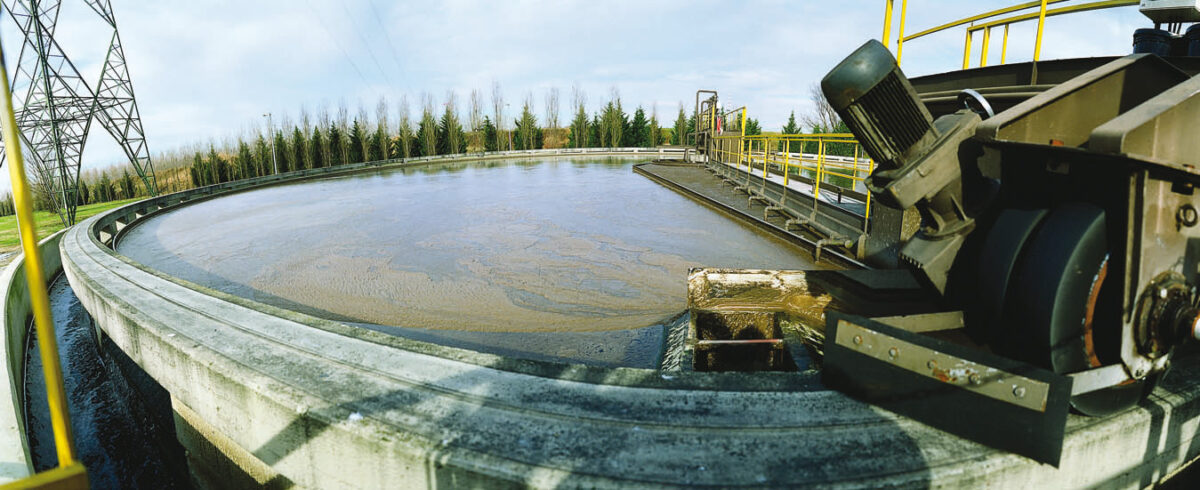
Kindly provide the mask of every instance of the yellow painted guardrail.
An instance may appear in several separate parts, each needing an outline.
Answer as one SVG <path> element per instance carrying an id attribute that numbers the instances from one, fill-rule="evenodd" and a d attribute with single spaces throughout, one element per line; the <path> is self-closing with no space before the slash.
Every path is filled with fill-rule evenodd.
<path id="1" fill-rule="evenodd" d="M 2 133 L 8 164 L 20 240 L 25 259 L 25 272 L 37 336 L 39 352 L 42 360 L 48 403 L 58 462 L 58 467 L 6 485 L 0 488 L 88 488 L 86 469 L 76 460 L 75 451 L 56 340 L 38 242 L 36 225 L 33 214 L 31 194 L 25 172 L 4 54 L 0 48 L 0 96 L 3 100 Z"/>
<path id="2" fill-rule="evenodd" d="M 712 154 L 718 161 L 744 168 L 748 174 L 761 173 L 761 178 L 766 179 L 773 173 L 780 175 L 786 193 L 793 176 L 812 175 L 811 194 L 819 200 L 822 188 L 836 187 L 840 190 L 853 190 L 857 183 L 865 180 L 874 169 L 874 162 L 869 159 L 852 133 L 839 133 L 756 135 L 748 136 L 744 134 L 745 110 L 740 108 L 741 134 L 725 134 L 714 137 Z M 864 216 L 869 220 L 871 201 L 871 192 L 862 192 L 866 195 Z M 842 179 L 850 185 L 838 185 L 832 181 Z"/>
<path id="3" fill-rule="evenodd" d="M 1107 0 L 1076 4 L 1050 9 L 1049 5 L 1066 2 L 1071 0 L 1043 0 L 1029 1 L 967 17 L 925 29 L 910 35 L 904 35 L 907 0 L 901 0 L 900 22 L 897 37 L 896 55 L 898 63 L 902 58 L 904 43 L 938 32 L 961 26 L 967 25 L 964 42 L 962 70 L 969 68 L 971 63 L 971 48 L 974 34 L 983 31 L 979 67 L 987 66 L 988 53 L 991 42 L 991 32 L 993 28 L 1004 27 L 1000 64 L 1005 64 L 1010 25 L 1036 19 L 1038 23 L 1035 35 L 1033 61 L 1039 61 L 1046 18 L 1061 15 L 1097 10 L 1138 5 L 1139 0 Z M 883 44 L 888 47 L 891 37 L 891 29 L 894 6 L 894 0 L 885 0 L 884 31 Z M 994 20 L 987 19 L 1032 9 L 1036 10 Z"/>

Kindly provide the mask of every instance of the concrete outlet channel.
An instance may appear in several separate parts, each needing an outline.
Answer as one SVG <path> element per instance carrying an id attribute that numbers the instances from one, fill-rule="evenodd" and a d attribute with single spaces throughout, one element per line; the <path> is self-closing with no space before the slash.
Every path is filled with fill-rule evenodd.
<path id="1" fill-rule="evenodd" d="M 1190 381 L 1200 375 L 1200 363 L 1184 355 L 1145 405 L 1102 420 L 1072 415 L 1059 469 L 960 439 L 822 388 L 815 372 L 715 373 L 596 367 L 516 359 L 410 340 L 261 304 L 163 275 L 113 251 L 122 231 L 138 221 L 176 206 L 286 180 L 310 178 L 375 166 L 359 165 L 219 185 L 145 200 L 90 219 L 61 234 L 61 266 L 75 293 L 107 337 L 170 392 L 178 434 L 200 485 L 219 487 L 262 484 L 273 488 L 485 487 L 834 486 L 1143 487 L 1152 484 L 1200 454 L 1200 387 Z M 486 156 L 562 155 L 568 152 L 550 150 Z M 440 159 L 390 163 L 386 165 L 419 165 Z M 947 406 L 947 417 L 972 417 Z M 632 149 L 601 153 L 633 155 Z M 649 159 L 665 156 L 643 150 Z"/>

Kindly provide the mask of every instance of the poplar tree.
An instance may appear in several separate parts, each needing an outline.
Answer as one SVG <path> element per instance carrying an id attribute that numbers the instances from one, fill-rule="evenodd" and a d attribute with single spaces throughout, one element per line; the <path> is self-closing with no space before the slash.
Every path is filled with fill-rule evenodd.
<path id="1" fill-rule="evenodd" d="M 255 176 L 263 176 L 269 174 L 272 167 L 272 157 L 269 143 L 264 136 L 260 132 L 254 144 L 254 156 Z"/>
<path id="2" fill-rule="evenodd" d="M 403 158 L 408 158 L 412 156 L 413 140 L 412 127 L 407 96 L 402 96 L 398 108 L 398 116 L 399 114 L 397 141 L 396 156 Z"/>
<path id="3" fill-rule="evenodd" d="M 671 143 L 677 145 L 682 145 L 686 144 L 686 135 L 688 131 L 688 123 L 684 109 L 683 104 L 680 102 L 677 118 L 674 124 Z"/>
<path id="4" fill-rule="evenodd" d="M 437 147 L 437 123 L 433 115 L 432 105 L 432 101 L 427 99 L 422 111 L 422 116 L 417 129 L 417 150 L 420 156 L 433 156 L 438 154 Z"/>

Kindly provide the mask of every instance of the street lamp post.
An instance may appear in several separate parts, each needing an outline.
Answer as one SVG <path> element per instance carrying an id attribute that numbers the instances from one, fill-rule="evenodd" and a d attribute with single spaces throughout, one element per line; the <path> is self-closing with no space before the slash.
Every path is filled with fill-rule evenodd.
<path id="1" fill-rule="evenodd" d="M 278 167 L 275 145 L 275 138 L 273 133 L 272 114 L 268 112 L 262 115 L 268 119 L 268 136 L 271 142 L 273 167 L 274 169 L 274 174 L 279 174 Z"/>

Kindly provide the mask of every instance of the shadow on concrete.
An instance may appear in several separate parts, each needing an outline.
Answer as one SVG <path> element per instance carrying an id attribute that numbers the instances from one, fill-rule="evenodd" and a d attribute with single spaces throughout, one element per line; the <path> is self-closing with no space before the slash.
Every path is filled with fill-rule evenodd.
<path id="1" fill-rule="evenodd" d="M 592 486 L 604 479 L 621 486 L 670 485 L 697 486 L 751 486 L 768 487 L 841 484 L 873 486 L 924 486 L 928 481 L 927 464 L 915 440 L 897 422 L 862 404 L 848 400 L 838 403 L 839 416 L 870 420 L 854 426 L 813 426 L 811 420 L 828 414 L 804 414 L 803 396 L 792 393 L 794 411 L 741 426 L 708 427 L 689 424 L 688 417 L 704 418 L 706 407 L 681 408 L 679 421 L 657 423 L 621 411 L 629 406 L 621 400 L 577 400 L 612 419 L 580 418 L 575 421 L 554 420 L 562 415 L 539 412 L 535 407 L 520 407 L 522 411 L 545 416 L 544 425 L 521 427 L 484 427 L 463 421 L 494 418 L 494 410 L 508 410 L 494 402 L 476 405 L 450 400 L 456 408 L 451 416 L 421 424 L 431 432 L 413 434 L 430 440 L 436 448 L 424 453 L 425 476 L 430 488 L 488 487 L 499 488 Z M 422 413 L 418 407 L 445 393 L 416 394 L 413 390 L 397 390 L 308 411 L 307 416 L 296 419 L 251 453 L 268 465 L 274 465 L 298 451 L 333 426 L 349 419 L 378 417 L 385 412 Z M 490 474 L 484 479 L 455 465 L 457 451 L 476 451 L 530 466 L 518 472 Z M 611 380 L 620 385 L 662 384 L 663 372 L 625 370 Z M 445 381 L 454 386 L 464 381 L 487 386 L 487 364 Z M 547 378 L 572 377 L 573 366 L 548 367 L 541 374 Z M 749 383 L 745 388 L 746 401 L 777 396 Z M 686 390 L 710 391 L 696 386 L 676 386 L 684 398 Z M 289 481 L 269 481 L 271 488 L 287 488 Z M 455 432 L 462 427 L 475 427 L 481 432 Z M 409 486 L 413 482 L 388 482 L 396 486 Z M 816 399 L 828 395 L 817 391 Z"/>

